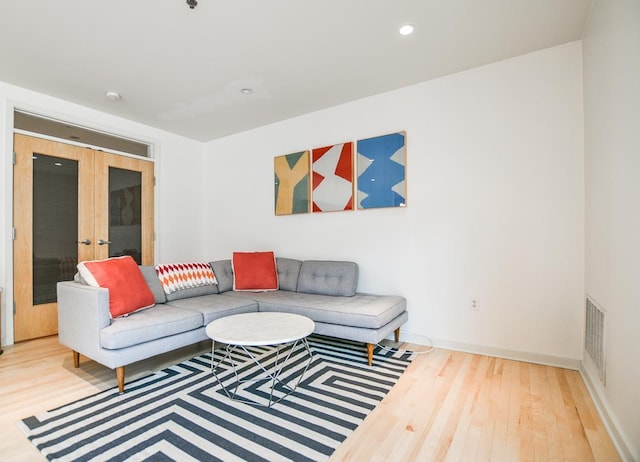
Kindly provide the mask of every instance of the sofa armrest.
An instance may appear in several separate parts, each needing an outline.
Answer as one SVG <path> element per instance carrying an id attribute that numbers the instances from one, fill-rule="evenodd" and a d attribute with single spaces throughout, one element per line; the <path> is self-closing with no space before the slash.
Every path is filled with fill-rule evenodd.
<path id="1" fill-rule="evenodd" d="M 109 290 L 104 288 L 98 288 L 75 282 L 69 281 L 57 283 L 59 342 L 77 352 L 97 361 L 100 359 L 100 331 L 105 327 L 109 326 L 111 322 L 109 311 Z"/>

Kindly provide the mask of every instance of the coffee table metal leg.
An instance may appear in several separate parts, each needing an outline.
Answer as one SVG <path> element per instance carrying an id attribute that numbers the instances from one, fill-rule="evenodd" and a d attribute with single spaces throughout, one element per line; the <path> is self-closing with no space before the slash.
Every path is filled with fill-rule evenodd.
<path id="1" fill-rule="evenodd" d="M 239 378 L 236 366 L 236 362 L 232 356 L 233 352 L 237 347 L 234 345 L 226 345 L 224 349 L 225 353 L 223 357 L 216 362 L 214 359 L 215 357 L 212 351 L 212 356 L 211 369 L 214 376 L 227 396 L 227 397 L 231 399 L 235 399 L 235 394 L 241 382 Z M 229 387 L 224 385 L 222 381 L 218 375 L 217 370 L 219 366 L 227 361 L 227 358 L 235 377 L 235 385 L 232 393 L 229 392 Z"/>
<path id="2" fill-rule="evenodd" d="M 226 345 L 223 358 L 215 362 L 212 350 L 212 358 L 211 369 L 216 379 L 227 396 L 230 399 L 248 404 L 269 407 L 281 401 L 295 391 L 297 387 L 301 382 L 313 359 L 312 353 L 306 338 L 293 341 L 292 345 L 284 359 L 280 357 L 281 348 L 285 345 L 276 345 L 276 356 L 273 365 L 270 367 L 262 362 L 250 351 L 242 345 Z M 236 393 L 241 383 L 264 381 L 271 380 L 268 403 L 264 404 L 253 400 L 241 398 L 236 398 Z M 291 386 L 279 378 L 288 363 L 293 353 L 301 344 L 308 357 L 307 363 L 297 378 L 294 385 Z M 250 379 L 242 379 L 238 372 L 239 365 L 232 355 L 236 349 L 242 350 L 263 373 L 261 377 Z M 218 367 L 228 359 L 232 369 L 235 379 L 233 394 L 229 390 L 230 386 L 225 386 L 217 372 Z M 274 392 L 278 384 L 289 391 L 274 401 Z"/>

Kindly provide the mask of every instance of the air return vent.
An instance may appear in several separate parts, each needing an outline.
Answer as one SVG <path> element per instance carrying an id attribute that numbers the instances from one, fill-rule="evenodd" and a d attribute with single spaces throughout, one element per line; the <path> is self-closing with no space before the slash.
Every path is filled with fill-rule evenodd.
<path id="1" fill-rule="evenodd" d="M 606 384 L 605 365 L 604 342 L 605 316 L 605 311 L 600 307 L 588 296 L 586 299 L 585 334 L 585 350 L 593 365 L 602 383 Z"/>

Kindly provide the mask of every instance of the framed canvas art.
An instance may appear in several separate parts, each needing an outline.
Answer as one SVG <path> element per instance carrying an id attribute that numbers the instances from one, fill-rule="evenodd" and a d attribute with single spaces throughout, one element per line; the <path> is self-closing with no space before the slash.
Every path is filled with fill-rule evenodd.
<path id="1" fill-rule="evenodd" d="M 109 214 L 110 226 L 118 226 L 141 225 L 141 196 L 142 192 L 141 185 L 137 185 L 109 192 L 109 206 L 110 210 Z"/>
<path id="2" fill-rule="evenodd" d="M 359 209 L 366 209 L 388 207 L 406 207 L 406 132 L 399 132 L 391 134 L 357 141 L 357 201 Z"/>
<path id="3" fill-rule="evenodd" d="M 306 151 L 275 157 L 274 162 L 275 188 L 275 215 L 287 215 L 303 213 L 309 213 L 310 209 L 310 154 L 308 150 Z"/>
<path id="4" fill-rule="evenodd" d="M 319 212 L 353 210 L 353 142 L 349 142 L 325 147 L 312 149 L 312 212 Z"/>

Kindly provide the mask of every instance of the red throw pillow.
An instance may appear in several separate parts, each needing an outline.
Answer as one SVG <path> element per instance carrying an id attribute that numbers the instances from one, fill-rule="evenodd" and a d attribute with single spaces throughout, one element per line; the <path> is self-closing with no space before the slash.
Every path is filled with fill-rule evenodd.
<path id="1" fill-rule="evenodd" d="M 77 266 L 80 275 L 88 285 L 95 287 L 109 288 L 109 309 L 112 318 L 123 316 L 136 311 L 153 306 L 155 302 L 153 294 L 149 288 L 137 264 L 131 256 L 110 258 L 106 260 L 80 262 Z"/>
<path id="2" fill-rule="evenodd" d="M 232 260 L 233 278 L 233 289 L 237 291 L 267 291 L 276 290 L 279 288 L 276 264 L 274 252 L 234 252 Z"/>

